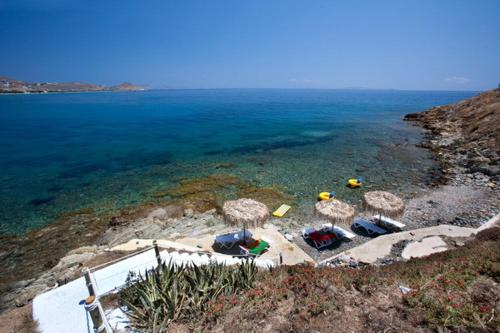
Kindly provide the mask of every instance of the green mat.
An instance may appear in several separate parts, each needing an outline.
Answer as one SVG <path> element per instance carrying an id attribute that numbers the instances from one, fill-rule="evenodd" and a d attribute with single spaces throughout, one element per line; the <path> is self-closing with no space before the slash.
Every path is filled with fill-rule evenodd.
<path id="1" fill-rule="evenodd" d="M 259 245 L 251 249 L 249 249 L 249 253 L 254 255 L 258 255 L 265 251 L 269 246 L 269 245 L 270 244 L 263 240 L 259 240 Z"/>

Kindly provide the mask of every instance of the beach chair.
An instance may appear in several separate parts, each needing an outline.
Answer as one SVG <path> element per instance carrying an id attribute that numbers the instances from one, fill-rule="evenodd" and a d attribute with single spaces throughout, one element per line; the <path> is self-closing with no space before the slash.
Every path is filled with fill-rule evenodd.
<path id="1" fill-rule="evenodd" d="M 374 216 L 370 219 L 380 226 L 389 230 L 394 231 L 399 231 L 403 230 L 406 226 L 406 225 L 402 223 L 385 216 L 381 215 L 382 216 Z"/>
<path id="2" fill-rule="evenodd" d="M 331 233 L 323 233 L 319 231 L 316 231 L 310 234 L 309 235 L 309 239 L 318 250 L 329 246 L 333 244 L 334 239 L 336 238 L 335 234 Z"/>
<path id="3" fill-rule="evenodd" d="M 360 220 L 355 221 L 352 226 L 354 230 L 361 230 L 365 231 L 366 234 L 371 237 L 380 235 L 384 234 L 388 231 L 380 227 L 375 224 L 363 219 L 358 219 Z"/>
<path id="4" fill-rule="evenodd" d="M 305 228 L 302 231 L 302 237 L 307 240 L 308 238 L 309 240 L 309 235 L 314 232 L 316 231 L 313 227 L 309 226 Z"/>
<path id="5" fill-rule="evenodd" d="M 270 247 L 269 243 L 263 240 L 256 240 L 255 242 L 248 244 L 244 245 L 240 245 L 240 252 L 242 255 L 251 256 L 257 257 L 264 253 Z"/>
<path id="6" fill-rule="evenodd" d="M 322 226 L 321 231 L 325 232 L 329 232 L 335 234 L 337 238 L 342 239 L 352 240 L 356 235 L 340 227 L 335 225 L 335 226 L 331 223 L 324 223 L 326 224 L 322 224 Z"/>
<path id="7" fill-rule="evenodd" d="M 317 230 L 310 226 L 303 229 L 302 233 L 302 237 L 308 242 L 312 244 L 315 248 L 320 249 L 330 246 L 333 242 L 336 237 L 335 233 L 332 232 L 333 228 L 332 224 L 324 224 L 321 230 Z"/>
<path id="8" fill-rule="evenodd" d="M 333 227 L 333 232 L 335 233 L 337 237 L 342 239 L 351 240 L 355 238 L 355 234 L 348 231 L 340 227 L 336 226 Z"/>
<path id="9" fill-rule="evenodd" d="M 230 249 L 234 247 L 237 243 L 242 243 L 252 239 L 253 235 L 252 234 L 249 230 L 244 230 L 246 231 L 240 230 L 242 231 L 224 234 L 216 236 L 215 242 L 220 248 L 225 249 Z"/>

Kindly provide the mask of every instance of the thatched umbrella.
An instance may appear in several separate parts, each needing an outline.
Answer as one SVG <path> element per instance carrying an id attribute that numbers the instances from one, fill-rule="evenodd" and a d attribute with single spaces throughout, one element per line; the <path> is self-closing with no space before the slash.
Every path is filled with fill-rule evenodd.
<path id="1" fill-rule="evenodd" d="M 339 223 L 348 224 L 352 223 L 355 215 L 355 211 L 353 207 L 348 204 L 338 200 L 325 200 L 319 202 L 315 204 L 315 209 L 318 214 L 323 217 L 335 223 Z"/>
<path id="2" fill-rule="evenodd" d="M 374 213 L 379 214 L 379 220 L 382 214 L 391 217 L 397 217 L 404 212 L 405 206 L 403 200 L 391 193 L 384 191 L 369 191 L 364 194 L 364 204 L 366 209 Z"/>
<path id="3" fill-rule="evenodd" d="M 226 201 L 223 206 L 223 215 L 226 222 L 231 225 L 242 225 L 245 232 L 248 225 L 255 227 L 262 225 L 265 220 L 271 215 L 266 205 L 252 199 L 239 199 L 237 200 Z"/>

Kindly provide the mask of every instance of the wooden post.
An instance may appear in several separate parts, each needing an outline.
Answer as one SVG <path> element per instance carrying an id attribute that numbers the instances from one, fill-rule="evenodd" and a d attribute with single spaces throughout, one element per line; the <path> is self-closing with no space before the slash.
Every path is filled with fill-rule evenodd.
<path id="1" fill-rule="evenodd" d="M 282 265 L 283 263 L 283 257 L 281 251 L 279 254 L 279 264 Z"/>
<path id="2" fill-rule="evenodd" d="M 92 283 L 90 274 L 90 270 L 87 268 L 84 274 L 85 279 L 88 290 L 90 296 L 96 296 L 94 288 Z"/>
<path id="3" fill-rule="evenodd" d="M 156 259 L 159 267 L 160 265 L 161 267 L 161 258 L 160 253 L 157 242 L 156 240 L 153 240 L 153 244 L 155 252 Z"/>
<path id="4" fill-rule="evenodd" d="M 84 274 L 85 279 L 89 294 L 89 296 L 85 300 L 86 309 L 90 314 L 92 320 L 93 326 L 95 332 L 99 332 L 100 328 L 102 327 L 103 323 L 99 310 L 98 305 L 96 302 L 96 295 L 95 290 L 92 283 L 90 270 L 87 268 Z"/>
<path id="5" fill-rule="evenodd" d="M 102 330 L 103 322 L 99 311 L 99 307 L 96 298 L 96 296 L 90 296 L 85 300 L 85 304 L 92 320 L 93 326 L 93 328 L 95 332 L 99 332 Z"/>

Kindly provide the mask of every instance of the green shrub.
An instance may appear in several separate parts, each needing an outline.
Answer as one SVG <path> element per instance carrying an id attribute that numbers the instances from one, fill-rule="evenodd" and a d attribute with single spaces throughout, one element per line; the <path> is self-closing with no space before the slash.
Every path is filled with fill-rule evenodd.
<path id="1" fill-rule="evenodd" d="M 176 266 L 171 262 L 160 265 L 156 269 L 138 277 L 130 276 L 129 281 L 129 286 L 122 291 L 120 298 L 122 304 L 128 307 L 128 315 L 134 322 L 135 328 L 149 332 L 165 332 L 172 320 L 194 318 L 199 313 L 206 310 L 207 306 L 217 301 L 219 296 L 237 293 L 252 287 L 256 279 L 257 267 L 253 261 L 249 260 L 239 265 L 233 267 L 215 263 L 210 265 L 189 267 L 185 266 Z"/>

